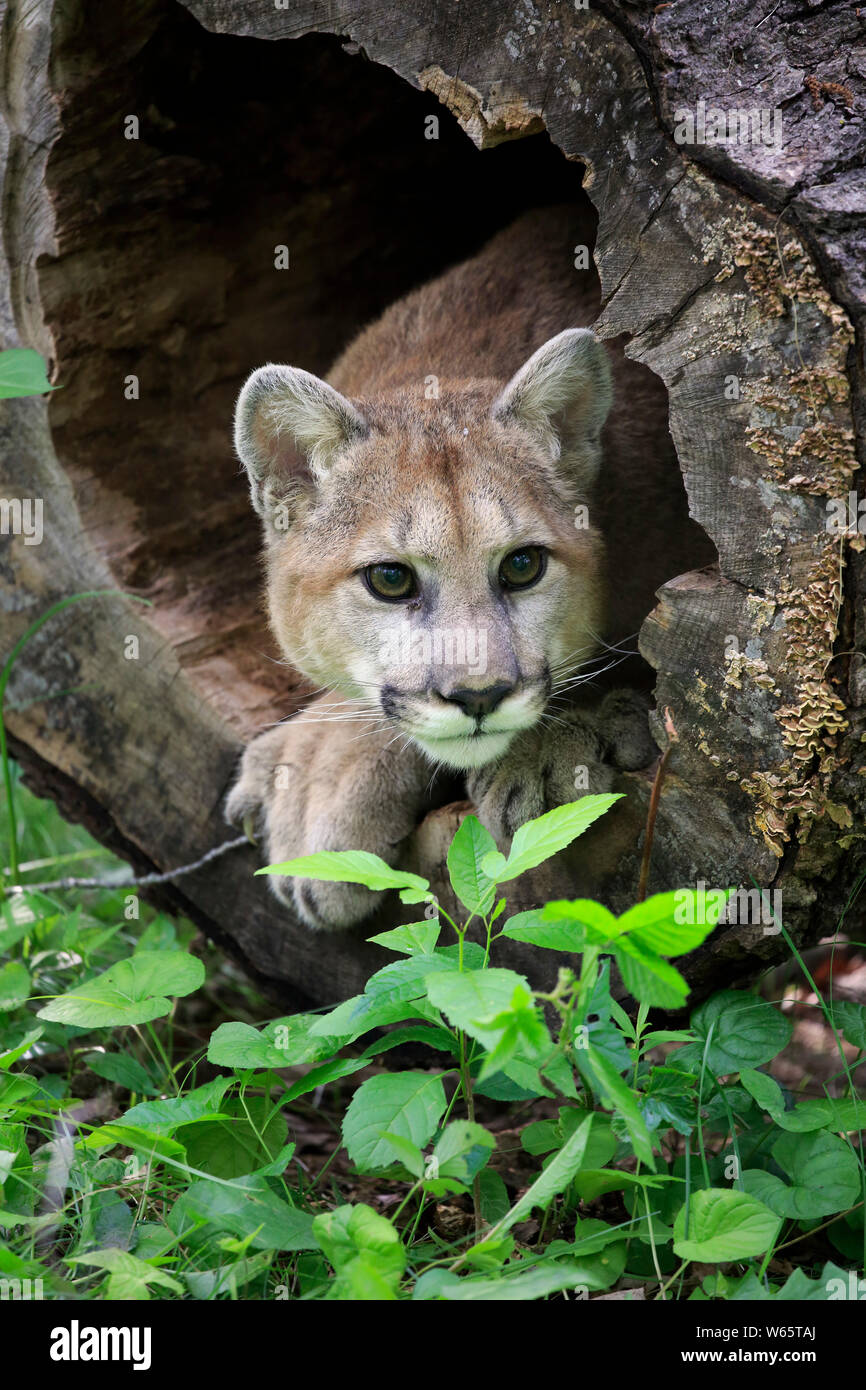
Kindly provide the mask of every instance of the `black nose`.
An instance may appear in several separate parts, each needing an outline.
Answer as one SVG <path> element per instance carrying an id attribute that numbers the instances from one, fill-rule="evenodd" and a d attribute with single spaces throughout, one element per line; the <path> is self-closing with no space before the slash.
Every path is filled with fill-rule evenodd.
<path id="1" fill-rule="evenodd" d="M 479 720 L 493 712 L 504 699 L 508 695 L 514 690 L 514 685 L 502 683 L 482 689 L 457 688 L 441 698 L 459 705 L 471 717 Z"/>

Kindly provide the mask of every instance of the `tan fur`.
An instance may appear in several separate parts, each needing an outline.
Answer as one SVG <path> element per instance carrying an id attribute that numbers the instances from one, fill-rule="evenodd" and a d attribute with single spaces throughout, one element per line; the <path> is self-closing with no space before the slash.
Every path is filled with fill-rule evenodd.
<path id="1" fill-rule="evenodd" d="M 551 685 L 576 673 L 602 641 L 634 635 L 660 582 L 713 557 L 708 542 L 688 520 L 666 426 L 666 395 L 655 377 L 576 328 L 591 322 L 598 308 L 594 275 L 574 271 L 572 257 L 582 231 L 568 208 L 524 216 L 470 260 L 397 303 L 350 345 L 324 383 L 295 368 L 269 367 L 254 374 L 240 395 L 235 444 L 249 472 L 254 502 L 266 525 L 268 610 L 286 660 L 330 691 L 299 717 L 251 744 L 229 803 L 229 817 L 258 816 L 271 862 L 326 848 L 364 848 L 396 863 L 407 834 L 451 784 L 434 776 L 436 765 L 465 770 L 482 819 L 502 843 L 526 817 L 574 796 L 574 764 L 593 767 L 593 791 L 610 784 L 610 763 L 637 767 L 653 756 L 644 711 L 631 697 L 615 695 L 596 713 L 556 706 L 556 722 L 549 721 Z M 345 887 L 270 880 L 312 926 L 344 927 L 361 919 L 373 906 L 372 896 Z M 360 576 L 365 567 L 388 561 L 411 565 L 422 586 L 418 599 L 386 604 L 371 595 Z M 544 547 L 548 567 L 536 588 L 503 592 L 498 577 L 502 558 L 527 544 Z M 507 693 L 495 709 L 472 722 L 462 697 L 494 686 Z"/>

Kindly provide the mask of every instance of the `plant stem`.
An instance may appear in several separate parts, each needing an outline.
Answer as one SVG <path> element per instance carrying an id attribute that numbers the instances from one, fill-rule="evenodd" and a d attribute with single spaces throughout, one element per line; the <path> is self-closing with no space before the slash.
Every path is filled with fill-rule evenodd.
<path id="1" fill-rule="evenodd" d="M 667 762 L 673 745 L 679 740 L 672 719 L 670 709 L 666 708 L 664 714 L 665 729 L 668 735 L 668 744 L 661 757 L 655 774 L 647 817 L 644 848 L 636 897 L 637 902 L 645 901 L 646 896 L 656 817 L 662 785 L 665 775 Z"/>
<path id="2" fill-rule="evenodd" d="M 459 1035 L 459 1046 L 461 1085 L 465 1099 L 468 1119 L 471 1123 L 475 1124 L 475 1108 L 472 1082 L 466 1050 L 465 1034 L 461 1031 Z M 474 1226 L 476 1237 L 480 1235 L 482 1227 L 480 1181 L 480 1176 L 475 1174 L 472 1185 Z"/>

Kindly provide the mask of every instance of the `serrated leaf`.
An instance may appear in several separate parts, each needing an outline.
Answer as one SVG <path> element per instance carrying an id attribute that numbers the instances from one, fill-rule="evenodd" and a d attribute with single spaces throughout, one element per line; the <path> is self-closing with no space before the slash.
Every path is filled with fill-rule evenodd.
<path id="1" fill-rule="evenodd" d="M 597 944 L 613 939 L 616 934 L 617 917 L 603 905 L 591 899 L 577 899 L 575 900 L 556 900 L 547 904 L 539 913 L 543 921 L 564 923 L 570 922 L 584 928 L 590 941 Z"/>
<path id="2" fill-rule="evenodd" d="M 432 953 L 435 948 L 441 932 L 441 925 L 438 919 L 407 924 L 371 937 L 369 941 L 383 946 L 390 950 L 410 956 L 421 954 L 427 955 Z"/>
<path id="3" fill-rule="evenodd" d="M 577 801 L 559 806 L 519 827 L 513 838 L 507 861 L 492 877 L 495 883 L 510 881 L 544 862 L 566 847 L 583 833 L 619 799 L 622 794 L 603 794 L 583 797 Z M 484 871 L 489 872 L 490 862 L 485 856 Z"/>
<path id="4" fill-rule="evenodd" d="M 495 894 L 495 884 L 482 869 L 482 860 L 489 854 L 496 851 L 496 845 L 492 836 L 474 815 L 467 815 L 461 823 L 448 850 L 447 863 L 451 884 L 458 899 L 470 913 L 485 916 L 490 912 Z"/>
<path id="5" fill-rule="evenodd" d="M 458 1120 L 448 1124 L 435 1145 L 432 1157 L 435 1162 L 435 1176 L 441 1178 L 455 1178 L 462 1183 L 469 1185 L 487 1161 L 496 1144 L 495 1136 L 476 1123 L 465 1120 Z"/>
<path id="6" fill-rule="evenodd" d="M 113 1301 L 149 1300 L 149 1286 L 154 1285 L 167 1288 L 173 1294 L 183 1294 L 184 1286 L 167 1272 L 156 1267 L 119 1248 L 110 1248 L 66 1257 L 66 1262 L 72 1265 L 80 1264 L 92 1266 L 110 1271 L 106 1287 L 106 1297 Z"/>
<path id="7" fill-rule="evenodd" d="M 364 1082 L 355 1092 L 343 1121 L 343 1140 L 350 1157 L 360 1170 L 367 1171 L 388 1166 L 393 1160 L 393 1151 L 386 1140 L 381 1137 L 384 1132 L 402 1135 L 422 1150 L 430 1140 L 448 1104 L 439 1074 L 405 1072 L 397 1074 L 375 1076 Z"/>
<path id="8" fill-rule="evenodd" d="M 617 919 L 618 933 L 626 933 L 638 937 L 643 945 L 662 956 L 677 956 L 695 949 L 714 930 L 726 902 L 705 906 L 697 902 L 698 896 L 694 890 L 677 890 L 653 895 L 629 909 Z"/>
<path id="9" fill-rule="evenodd" d="M 336 1278 L 326 1294 L 328 1298 L 344 1301 L 378 1301 L 395 1300 L 406 1261 L 406 1253 L 399 1234 L 390 1221 L 363 1204 L 341 1206 L 332 1211 L 315 1216 L 312 1229 L 320 1247 L 335 1270 Z"/>
<path id="10" fill-rule="evenodd" d="M 569 953 L 578 953 L 584 948 L 585 935 L 580 924 L 573 921 L 549 921 L 540 910 L 530 910 L 517 914 L 508 920 L 502 929 L 502 935 L 510 939 L 526 942 L 539 947 Z"/>
<path id="11" fill-rule="evenodd" d="M 633 935 L 620 937 L 615 944 L 614 955 L 626 988 L 637 1001 L 655 1007 L 671 1010 L 680 1008 L 688 995 L 689 987 L 678 971 L 667 961 L 647 947 L 636 931 Z"/>
<path id="12" fill-rule="evenodd" d="M 430 890 L 428 881 L 413 873 L 393 868 L 378 856 L 370 852 L 350 850 L 346 851 L 324 851 L 258 869 L 256 874 L 287 876 L 333 882 L 348 882 L 362 885 L 374 891 L 390 889 L 413 888 L 425 894 Z"/>
<path id="13" fill-rule="evenodd" d="M 427 997 L 434 1006 L 442 1011 L 450 1023 L 489 1047 L 496 1046 L 502 1030 L 498 1027 L 491 1027 L 489 1021 L 510 1006 L 516 988 L 520 987 L 529 993 L 529 987 L 525 978 L 513 971 L 494 968 L 475 972 L 460 972 L 453 970 L 447 973 L 430 975 L 427 980 Z"/>

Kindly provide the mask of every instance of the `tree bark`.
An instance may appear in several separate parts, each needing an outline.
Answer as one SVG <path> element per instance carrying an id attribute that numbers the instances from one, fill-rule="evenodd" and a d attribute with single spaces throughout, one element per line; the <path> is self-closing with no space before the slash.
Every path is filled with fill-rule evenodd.
<path id="1" fill-rule="evenodd" d="M 166 869 L 195 859 L 228 836 L 220 808 L 244 740 L 304 702 L 304 682 L 278 665 L 259 606 L 258 537 L 228 444 L 232 400 L 247 371 L 271 357 L 322 372 L 358 326 L 403 291 L 468 252 L 535 197 L 576 196 L 580 177 L 599 217 L 595 255 L 604 293 L 599 333 L 629 336 L 628 352 L 663 378 L 690 511 L 719 549 L 719 570 L 671 578 L 640 632 L 641 652 L 656 670 L 657 735 L 667 706 L 678 731 L 659 808 L 649 888 L 758 886 L 780 892 L 784 925 L 801 944 L 864 919 L 854 893 L 865 855 L 866 562 L 856 512 L 862 441 L 866 273 L 863 19 L 849 6 L 737 1 L 722 12 L 697 3 L 498 6 L 407 0 L 387 15 L 369 0 L 300 1 L 285 9 L 244 0 L 139 0 L 115 13 L 88 0 L 8 0 L 4 14 L 3 200 L 0 343 L 40 349 L 61 388 L 47 398 L 0 402 L 0 494 L 45 499 L 43 543 L 0 535 L 4 652 L 55 599 L 84 590 L 119 589 L 149 599 L 149 609 L 123 596 L 82 601 L 48 623 L 16 662 L 6 721 L 29 779 L 135 864 Z M 169 897 L 290 1003 L 334 1001 L 356 991 L 382 954 L 359 935 L 317 938 L 274 905 L 250 848 L 230 855 L 174 887 Z M 651 777 L 624 776 L 628 799 L 590 838 L 597 892 L 618 910 L 634 899 Z M 723 928 L 687 964 L 697 993 L 749 975 L 786 952 L 775 928 L 746 921 Z M 444 852 L 461 810 L 448 807 L 420 827 L 412 855 L 444 897 Z M 700 112 L 746 112 L 749 139 L 696 144 Z M 512 906 L 523 907 L 578 883 L 567 863 L 518 887 Z M 853 527 L 828 529 L 828 505 L 854 495 Z M 274 293 L 274 255 L 288 246 L 291 269 Z M 427 116 L 440 117 L 440 141 L 423 140 Z"/>

